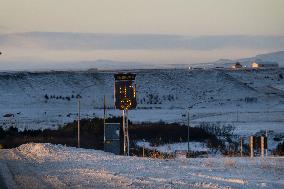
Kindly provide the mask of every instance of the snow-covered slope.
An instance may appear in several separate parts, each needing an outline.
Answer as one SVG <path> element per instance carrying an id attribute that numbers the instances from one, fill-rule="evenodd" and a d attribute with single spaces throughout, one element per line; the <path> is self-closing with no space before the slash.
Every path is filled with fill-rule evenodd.
<path id="1" fill-rule="evenodd" d="M 183 122 L 183 115 L 190 106 L 192 119 L 203 119 L 207 117 L 215 117 L 219 115 L 228 115 L 237 111 L 241 112 L 258 111 L 272 111 L 276 110 L 283 113 L 283 91 L 275 87 L 282 86 L 284 82 L 280 75 L 284 76 L 284 69 L 249 71 L 244 71 L 216 70 L 212 69 L 204 70 L 180 70 L 136 70 L 137 76 L 137 87 L 138 105 L 137 110 L 130 111 L 130 118 L 134 121 L 158 121 L 158 120 Z M 22 128 L 26 127 L 30 128 L 55 127 L 60 124 L 76 119 L 77 111 L 77 101 L 76 96 L 80 93 L 82 97 L 81 102 L 82 117 L 102 116 L 103 110 L 103 96 L 106 95 L 108 111 L 109 115 L 119 115 L 121 111 L 113 110 L 113 85 L 114 83 L 113 72 L 33 72 L 16 72 L 14 73 L 0 73 L 0 112 L 2 124 L 9 122 L 12 118 L 3 117 L 5 114 L 10 113 L 14 114 L 14 121 L 17 127 Z M 247 99 L 253 99 L 252 103 L 247 101 Z M 278 121 L 284 121 L 279 118 Z"/>
<path id="2" fill-rule="evenodd" d="M 4 150 L 0 150 L 0 178 L 2 178 L 8 188 L 58 188 L 62 189 L 69 188 L 197 188 L 202 189 L 213 188 L 217 189 L 240 188 L 249 188 L 253 189 L 264 188 L 284 188 L 283 180 L 284 160 L 282 157 L 269 157 L 264 159 L 256 158 L 213 158 L 179 159 L 164 160 L 133 157 L 116 156 L 111 154 L 100 151 L 65 147 L 60 145 L 42 144 L 35 144 L 26 144 L 14 149 Z"/>
<path id="3" fill-rule="evenodd" d="M 260 59 L 264 61 L 270 61 L 277 62 L 281 65 L 283 65 L 284 63 L 284 51 L 281 51 L 277 52 L 269 53 L 265 54 L 261 54 L 256 56 L 255 59 Z"/>
<path id="4" fill-rule="evenodd" d="M 284 51 L 278 51 L 276 52 L 266 53 L 257 55 L 253 57 L 250 57 L 238 59 L 233 60 L 229 59 L 220 59 L 212 63 L 204 64 L 205 67 L 213 67 L 218 66 L 227 67 L 231 67 L 231 65 L 237 62 L 239 62 L 244 66 L 251 67 L 251 63 L 256 60 L 260 60 L 266 62 L 277 62 L 281 68 L 282 67 L 284 66 Z M 195 66 L 201 66 L 197 64 L 196 64 Z"/>

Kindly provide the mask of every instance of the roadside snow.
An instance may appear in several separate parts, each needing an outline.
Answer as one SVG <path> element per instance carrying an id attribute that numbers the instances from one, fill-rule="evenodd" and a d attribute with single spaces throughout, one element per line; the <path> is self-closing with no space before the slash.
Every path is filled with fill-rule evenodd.
<path id="1" fill-rule="evenodd" d="M 148 142 L 139 141 L 138 143 L 137 141 L 137 145 L 141 147 L 144 147 L 148 149 L 155 150 L 160 151 L 158 152 L 170 153 L 174 152 L 178 150 L 187 150 L 188 148 L 188 144 L 187 142 L 179 143 L 167 144 L 155 147 L 150 145 L 150 143 Z M 191 142 L 190 141 L 189 146 L 190 151 L 201 151 L 206 152 L 209 150 L 206 146 L 206 143 L 198 142 Z"/>
<path id="2" fill-rule="evenodd" d="M 206 158 L 186 159 L 166 160 L 132 157 L 116 156 L 112 154 L 94 150 L 65 147 L 61 145 L 41 144 L 32 143 L 21 145 L 19 148 L 0 150 L 0 174 L 4 179 L 8 188 L 113 188 L 216 188 L 220 189 L 237 188 L 284 188 L 284 157 L 270 157 L 265 159 L 255 158 Z"/>

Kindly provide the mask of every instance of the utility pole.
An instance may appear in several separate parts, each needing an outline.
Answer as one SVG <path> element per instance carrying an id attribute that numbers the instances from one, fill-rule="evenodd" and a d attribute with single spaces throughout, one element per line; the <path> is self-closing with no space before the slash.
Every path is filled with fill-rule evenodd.
<path id="1" fill-rule="evenodd" d="M 77 134 L 78 134 L 77 138 L 78 148 L 80 148 L 80 103 L 81 93 L 88 88 L 93 86 L 97 84 L 93 84 L 88 86 L 87 86 L 83 88 L 78 92 L 77 97 L 77 101 L 78 99 L 77 103 L 78 103 L 77 107 L 78 111 L 77 122 L 77 130 L 78 128 Z"/>
<path id="2" fill-rule="evenodd" d="M 187 136 L 188 150 L 188 154 L 189 152 L 189 109 L 188 111 L 188 115 L 187 118 L 188 116 L 187 124 L 188 128 L 187 131 L 188 129 Z"/>
<path id="3" fill-rule="evenodd" d="M 104 122 L 105 124 L 106 116 L 106 96 L 104 94 Z"/>
<path id="4" fill-rule="evenodd" d="M 243 139 L 244 138 L 240 137 L 240 155 L 242 158 L 243 154 Z"/>
<path id="5" fill-rule="evenodd" d="M 266 128 L 266 136 L 265 134 L 266 138 L 266 144 L 265 155 L 267 158 L 268 152 L 268 130 Z"/>
<path id="6" fill-rule="evenodd" d="M 78 123 L 77 127 L 78 131 L 77 134 L 78 134 L 77 138 L 78 148 L 80 148 L 80 95 L 76 96 L 78 97 Z"/>
<path id="7" fill-rule="evenodd" d="M 106 139 L 105 138 L 105 128 L 106 114 L 106 98 L 104 94 L 104 124 L 103 122 L 104 126 L 104 143 Z"/>

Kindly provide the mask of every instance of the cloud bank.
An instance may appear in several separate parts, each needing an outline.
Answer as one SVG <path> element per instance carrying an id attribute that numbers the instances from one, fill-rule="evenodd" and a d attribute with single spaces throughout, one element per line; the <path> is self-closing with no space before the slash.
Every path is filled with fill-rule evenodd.
<path id="1" fill-rule="evenodd" d="M 19 66 L 23 67 L 31 62 L 38 64 L 46 64 L 52 62 L 57 62 L 53 65 L 63 64 L 69 62 L 95 61 L 101 59 L 136 63 L 138 62 L 155 65 L 160 64 L 180 64 L 203 63 L 215 61 L 222 58 L 233 59 L 237 59 L 245 57 L 252 57 L 259 54 L 284 50 L 284 36 L 254 36 L 236 35 L 226 36 L 222 35 L 216 36 L 193 36 L 171 35 L 147 34 L 114 34 L 92 33 L 44 32 L 30 32 L 26 33 L 13 33 L 0 35 L 0 50 L 3 54 L 0 57 L 0 64 L 4 67 L 12 62 L 20 62 Z"/>
<path id="2" fill-rule="evenodd" d="M 158 49 L 163 50 L 178 49 L 199 50 L 204 51 L 228 48 L 265 49 L 284 49 L 284 36 L 247 36 L 243 35 L 221 36 L 201 36 L 195 37 L 191 36 L 169 35 L 147 34 L 104 34 L 82 33 L 73 33 L 41 32 L 31 32 L 27 33 L 19 33 L 0 35 L 0 46 L 5 47 L 5 46 L 27 48 L 31 47 L 55 50 L 117 50 L 136 50 L 148 49 L 153 50 Z"/>

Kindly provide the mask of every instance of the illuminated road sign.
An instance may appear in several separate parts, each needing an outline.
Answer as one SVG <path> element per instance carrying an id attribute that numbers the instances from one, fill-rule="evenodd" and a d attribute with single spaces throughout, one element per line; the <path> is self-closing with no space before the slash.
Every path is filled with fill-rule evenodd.
<path id="1" fill-rule="evenodd" d="M 114 75 L 115 79 L 115 103 L 115 107 L 118 109 L 123 110 L 127 110 L 136 108 L 137 104 L 136 97 L 135 74 L 129 73 L 120 73 Z"/>

